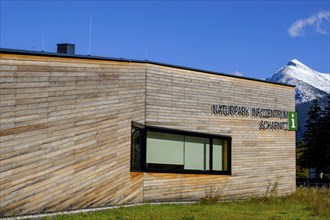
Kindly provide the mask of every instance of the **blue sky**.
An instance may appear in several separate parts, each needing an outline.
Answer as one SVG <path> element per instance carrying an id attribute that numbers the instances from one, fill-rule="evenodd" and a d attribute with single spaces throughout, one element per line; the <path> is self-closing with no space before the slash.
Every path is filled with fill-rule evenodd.
<path id="1" fill-rule="evenodd" d="M 76 43 L 76 54 L 89 55 L 89 42 L 90 20 L 92 20 L 91 43 L 90 55 L 134 59 L 149 60 L 166 63 L 232 74 L 242 75 L 247 77 L 264 79 L 270 76 L 277 70 L 291 59 L 295 58 L 316 70 L 322 72 L 330 72 L 330 42 L 329 37 L 330 1 L 189 1 L 37 1 L 29 1 L 1 0 L 1 47 L 41 51 L 55 52 L 57 43 Z"/>

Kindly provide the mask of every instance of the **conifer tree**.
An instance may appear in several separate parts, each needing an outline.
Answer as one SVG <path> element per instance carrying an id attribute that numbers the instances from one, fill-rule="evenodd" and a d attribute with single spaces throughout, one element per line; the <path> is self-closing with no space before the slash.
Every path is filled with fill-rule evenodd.
<path id="1" fill-rule="evenodd" d="M 330 171 L 330 93 L 327 98 L 328 98 L 328 102 L 326 107 L 325 107 L 324 111 L 321 112 L 320 124 L 319 137 L 320 150 L 322 155 L 320 155 L 319 160 L 321 172 L 325 172 L 329 173 Z"/>
<path id="2" fill-rule="evenodd" d="M 312 101 L 312 104 L 308 113 L 308 118 L 305 125 L 306 126 L 306 130 L 303 135 L 302 142 L 298 146 L 298 165 L 305 168 L 315 168 L 317 176 L 322 172 L 330 173 L 330 95 L 328 95 L 328 101 L 327 105 L 324 110 L 321 109 L 316 99 Z"/>
<path id="3" fill-rule="evenodd" d="M 309 110 L 308 114 L 308 118 L 305 125 L 306 129 L 303 135 L 302 140 L 302 144 L 299 149 L 300 155 L 298 163 L 301 167 L 310 168 L 316 168 L 317 177 L 320 172 L 320 165 L 318 160 L 320 156 L 320 147 L 319 143 L 320 143 L 319 137 L 320 135 L 319 133 L 321 125 L 320 124 L 321 113 L 321 109 L 317 100 L 318 99 L 314 99 Z"/>

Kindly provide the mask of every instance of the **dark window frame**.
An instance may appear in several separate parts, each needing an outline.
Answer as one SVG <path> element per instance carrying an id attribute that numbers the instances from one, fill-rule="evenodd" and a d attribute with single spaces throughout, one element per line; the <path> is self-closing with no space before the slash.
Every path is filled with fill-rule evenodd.
<path id="1" fill-rule="evenodd" d="M 181 130 L 169 128 L 150 126 L 145 125 L 132 121 L 131 129 L 132 133 L 134 129 L 141 129 L 141 152 L 140 157 L 141 163 L 141 167 L 138 168 L 133 166 L 132 162 L 133 160 L 133 135 L 131 135 L 131 172 L 143 172 L 166 173 L 177 173 L 196 174 L 200 174 L 231 175 L 231 146 L 232 138 L 231 136 L 210 134 L 192 131 Z M 209 170 L 184 170 L 180 166 L 161 164 L 146 164 L 147 134 L 148 131 L 152 131 L 157 132 L 171 134 L 191 136 L 195 137 L 208 138 L 209 140 Z M 213 170 L 213 139 L 219 139 L 227 141 L 227 171 L 217 171 Z"/>
<path id="2" fill-rule="evenodd" d="M 143 172 L 144 170 L 146 158 L 145 157 L 145 153 L 144 153 L 146 149 L 145 144 L 146 146 L 145 140 L 146 142 L 145 131 L 145 125 L 136 122 L 132 122 L 131 125 L 131 158 L 130 163 L 131 171 L 134 172 Z M 140 155 L 138 155 L 139 157 L 140 162 L 140 166 L 135 166 L 134 162 L 134 134 L 134 130 L 139 130 L 141 135 L 140 140 Z"/>

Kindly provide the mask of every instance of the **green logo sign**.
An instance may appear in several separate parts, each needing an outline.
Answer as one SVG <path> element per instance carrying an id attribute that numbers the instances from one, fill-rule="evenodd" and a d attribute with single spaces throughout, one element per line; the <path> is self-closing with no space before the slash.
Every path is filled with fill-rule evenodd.
<path id="1" fill-rule="evenodd" d="M 297 112 L 288 112 L 288 130 L 292 131 L 296 131 L 298 127 L 297 118 L 298 117 Z"/>

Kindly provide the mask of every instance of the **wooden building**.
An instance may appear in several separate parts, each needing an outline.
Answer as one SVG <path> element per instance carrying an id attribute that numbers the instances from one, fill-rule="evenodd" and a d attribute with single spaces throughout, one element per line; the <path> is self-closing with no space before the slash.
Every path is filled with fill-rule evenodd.
<path id="1" fill-rule="evenodd" d="M 225 199 L 262 195 L 272 187 L 280 195 L 295 192 L 295 139 L 294 124 L 288 124 L 289 115 L 293 114 L 295 106 L 295 89 L 291 86 L 183 67 L 147 61 L 117 59 L 69 54 L 37 52 L 1 49 L 1 73 L 0 188 L 0 216 L 9 216 L 50 212 L 154 201 L 197 201 L 215 192 Z"/>

